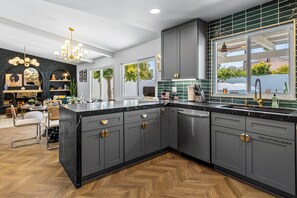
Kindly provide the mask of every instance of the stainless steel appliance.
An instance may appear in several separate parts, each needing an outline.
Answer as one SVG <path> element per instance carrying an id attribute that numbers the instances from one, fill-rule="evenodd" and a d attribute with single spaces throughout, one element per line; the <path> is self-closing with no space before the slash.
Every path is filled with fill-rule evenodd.
<path id="1" fill-rule="evenodd" d="M 210 163 L 210 113 L 206 111 L 193 110 L 189 109 L 178 109 L 178 150 L 183 153 L 188 155 L 206 162 Z"/>

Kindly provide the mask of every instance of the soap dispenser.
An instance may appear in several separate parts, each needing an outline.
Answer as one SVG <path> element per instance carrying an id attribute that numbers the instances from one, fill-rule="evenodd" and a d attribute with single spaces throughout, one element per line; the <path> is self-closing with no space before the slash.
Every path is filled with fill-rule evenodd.
<path id="1" fill-rule="evenodd" d="M 272 97 L 272 106 L 270 107 L 275 108 L 279 108 L 279 101 L 276 95 L 276 93 L 274 93 L 274 95 Z"/>

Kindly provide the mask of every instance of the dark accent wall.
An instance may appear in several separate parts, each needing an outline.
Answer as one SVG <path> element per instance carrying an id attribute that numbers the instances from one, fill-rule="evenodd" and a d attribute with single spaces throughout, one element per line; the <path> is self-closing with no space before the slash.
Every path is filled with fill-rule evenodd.
<path id="1" fill-rule="evenodd" d="M 211 96 L 211 75 L 212 69 L 211 69 L 213 60 L 212 53 L 212 47 L 211 43 L 212 39 L 223 36 L 228 36 L 228 35 L 244 33 L 246 30 L 251 31 L 263 27 L 270 25 L 275 25 L 282 22 L 290 20 L 291 15 L 293 10 L 297 5 L 296 0 L 274 0 L 261 5 L 260 5 L 240 11 L 218 19 L 208 22 L 208 50 L 207 61 L 208 75 L 207 80 L 199 80 L 190 82 L 188 81 L 180 81 L 176 82 L 170 81 L 162 81 L 158 82 L 158 94 L 160 97 L 160 92 L 164 89 L 171 90 L 171 86 L 177 86 L 179 98 L 182 99 L 187 99 L 187 86 L 190 84 L 197 83 L 201 84 L 203 89 L 206 91 L 206 95 L 209 101 L 214 102 L 227 102 L 244 103 L 244 98 L 220 97 L 215 97 Z M 280 100 L 280 106 L 285 107 L 297 108 L 297 101 L 292 101 Z M 271 100 L 264 100 L 264 105 L 271 106 Z M 252 99 L 248 99 L 250 104 L 254 103 Z"/>
<path id="2" fill-rule="evenodd" d="M 40 64 L 40 66 L 38 67 L 33 67 L 38 70 L 38 71 L 42 77 L 42 91 L 43 89 L 42 97 L 43 99 L 51 97 L 50 96 L 50 80 L 52 72 L 58 69 L 62 69 L 68 71 L 71 77 L 75 79 L 76 82 L 76 73 L 77 67 L 74 65 L 64 63 L 51 60 L 31 55 L 28 54 L 27 56 L 31 58 L 36 58 Z M 8 70 L 9 72 L 13 71 L 19 73 L 24 73 L 22 72 L 26 67 L 22 66 L 24 65 L 13 66 L 8 63 L 9 59 L 11 59 L 17 56 L 22 57 L 23 57 L 23 53 L 16 52 L 0 48 L 0 102 L 0 106 L 4 105 L 3 104 L 3 92 L 5 81 L 5 74 L 6 74 Z"/>

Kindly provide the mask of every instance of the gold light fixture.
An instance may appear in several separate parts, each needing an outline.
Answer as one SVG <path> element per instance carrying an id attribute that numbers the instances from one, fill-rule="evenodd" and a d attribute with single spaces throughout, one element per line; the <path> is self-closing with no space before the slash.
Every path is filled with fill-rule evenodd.
<path id="1" fill-rule="evenodd" d="M 35 59 L 31 59 L 28 57 L 26 57 L 26 49 L 24 46 L 24 57 L 23 59 L 19 57 L 18 56 L 14 58 L 9 60 L 9 62 L 8 60 L 9 64 L 16 66 L 20 65 L 24 65 L 25 67 L 29 67 L 30 65 L 38 67 L 40 65 L 38 61 Z"/>
<path id="2" fill-rule="evenodd" d="M 88 52 L 87 51 L 83 49 L 83 47 L 82 43 L 80 43 L 76 46 L 73 45 L 72 33 L 74 32 L 74 28 L 71 28 L 70 26 L 69 30 L 71 34 L 70 40 L 66 39 L 64 43 L 61 47 L 60 53 L 59 51 L 55 51 L 54 53 L 59 60 L 59 54 L 61 58 L 61 59 L 67 62 L 77 63 L 77 62 L 81 61 L 81 59 L 86 57 L 88 54 Z"/>

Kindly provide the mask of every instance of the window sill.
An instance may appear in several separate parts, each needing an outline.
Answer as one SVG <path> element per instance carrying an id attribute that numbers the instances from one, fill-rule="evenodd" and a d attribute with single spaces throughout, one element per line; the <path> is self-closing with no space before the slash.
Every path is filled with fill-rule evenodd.
<path id="1" fill-rule="evenodd" d="M 249 99 L 253 99 L 254 97 L 254 95 L 252 94 L 243 95 L 235 94 L 237 95 L 233 94 L 235 95 L 229 94 L 211 94 L 210 98 L 211 97 L 215 97 L 228 98 L 238 98 Z M 277 96 L 279 100 L 296 101 L 296 97 L 291 95 L 286 95 L 286 96 L 279 94 L 277 94 Z M 273 95 L 274 94 L 262 94 L 262 99 L 267 100 L 271 100 Z"/>

